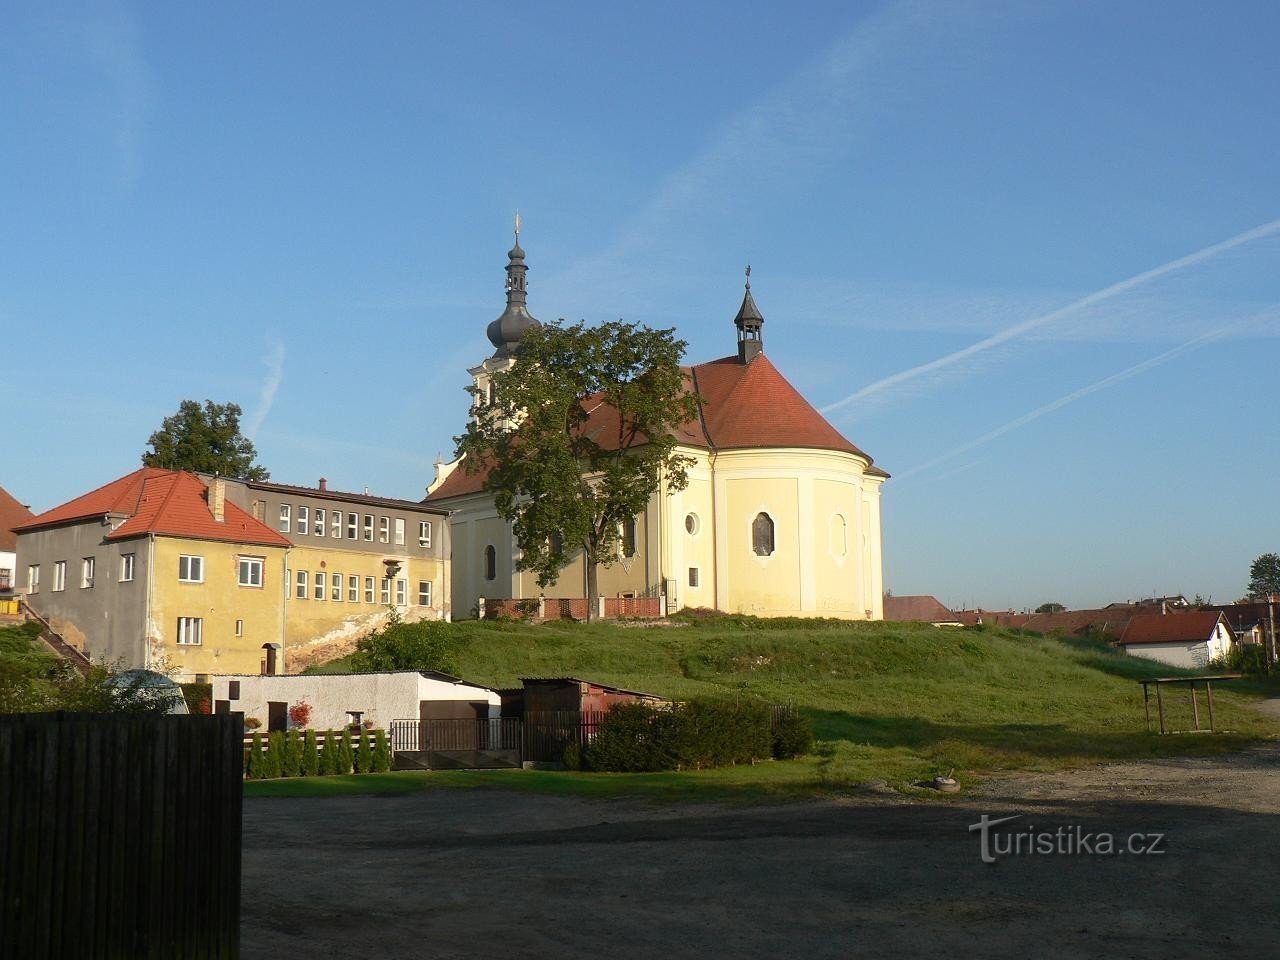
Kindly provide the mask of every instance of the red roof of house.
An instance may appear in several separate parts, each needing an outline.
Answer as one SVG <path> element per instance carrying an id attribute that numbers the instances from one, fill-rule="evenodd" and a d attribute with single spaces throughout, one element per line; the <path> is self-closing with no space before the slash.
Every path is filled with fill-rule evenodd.
<path id="1" fill-rule="evenodd" d="M 886 596 L 883 601 L 884 620 L 891 621 L 956 622 L 956 615 L 933 596 L 929 595 L 915 596 Z"/>
<path id="2" fill-rule="evenodd" d="M 1 486 L 0 488 L 0 551 L 13 552 L 16 548 L 16 535 L 13 531 L 14 527 L 34 516 L 27 507 L 19 502 Z"/>
<path id="3" fill-rule="evenodd" d="M 714 450 L 722 450 L 795 447 L 839 451 L 853 454 L 867 461 L 869 474 L 888 478 L 888 474 L 874 465 L 871 458 L 840 434 L 777 370 L 763 352 L 744 365 L 736 355 L 684 368 L 686 383 L 701 399 L 702 416 L 673 430 L 679 443 Z M 618 436 L 618 411 L 594 396 L 583 401 L 588 414 L 581 431 L 605 447 Z M 469 475 L 462 464 L 426 499 L 432 502 L 483 491 L 490 471 L 487 465 Z"/>
<path id="4" fill-rule="evenodd" d="M 1216 611 L 1198 611 L 1189 613 L 1151 614 L 1138 614 L 1131 618 L 1119 641 L 1120 645 L 1186 642 L 1204 642 L 1210 638 L 1222 616 Z"/>
<path id="5" fill-rule="evenodd" d="M 122 516 L 128 518 L 106 536 L 106 540 L 119 540 L 151 533 L 188 538 L 288 547 L 290 541 L 228 500 L 224 504 L 224 520 L 214 519 L 208 503 L 206 484 L 192 473 L 143 467 L 84 495 L 36 516 L 18 526 L 18 530 L 34 530 L 76 521 L 111 516 Z"/>

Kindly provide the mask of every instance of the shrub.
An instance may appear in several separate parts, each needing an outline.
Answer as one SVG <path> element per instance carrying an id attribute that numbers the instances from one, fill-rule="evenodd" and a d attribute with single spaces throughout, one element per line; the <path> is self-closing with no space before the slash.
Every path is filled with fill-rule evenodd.
<path id="1" fill-rule="evenodd" d="M 589 769 L 602 771 L 635 772 L 710 767 L 755 761 L 772 756 L 773 742 L 768 707 L 758 702 L 745 699 L 696 698 L 685 703 L 666 708 L 640 703 L 625 703 L 614 706 L 601 723 L 596 736 L 585 750 L 584 765 Z"/>
<path id="2" fill-rule="evenodd" d="M 316 732 L 312 730 L 307 730 L 304 737 L 301 770 L 301 776 L 315 776 L 321 771 Z"/>
<path id="3" fill-rule="evenodd" d="M 211 710 L 212 684 L 208 683 L 179 683 L 190 714 L 209 714 Z"/>
<path id="4" fill-rule="evenodd" d="M 355 772 L 362 774 L 372 772 L 373 756 L 372 736 L 367 732 L 357 734 L 355 757 Z"/>
<path id="5" fill-rule="evenodd" d="M 773 724 L 773 756 L 778 759 L 789 759 L 809 753 L 814 747 L 814 735 L 808 718 L 793 708 L 788 708 L 777 716 Z"/>
<path id="6" fill-rule="evenodd" d="M 562 757 L 562 762 L 566 769 L 571 770 L 579 770 L 583 769 L 583 750 L 580 744 L 575 740 L 568 743 L 564 750 Z"/>
<path id="7" fill-rule="evenodd" d="M 390 771 L 393 765 L 393 757 L 390 742 L 385 731 L 380 729 L 375 732 L 375 744 L 373 756 L 373 772 L 378 773 Z"/>
<path id="8" fill-rule="evenodd" d="M 456 656 L 462 637 L 449 623 L 438 621 L 423 621 L 415 623 L 393 622 L 385 628 L 358 641 L 356 651 L 350 658 L 351 668 L 359 672 L 410 670 L 434 670 L 446 672 L 457 672 Z"/>
<path id="9" fill-rule="evenodd" d="M 302 775 L 303 753 L 303 746 L 301 734 L 296 730 L 288 730 L 284 736 L 284 742 L 281 757 L 281 777 L 297 777 Z"/>
<path id="10" fill-rule="evenodd" d="M 354 766 L 354 753 L 351 730 L 348 728 L 343 731 L 338 750 L 338 772 L 345 774 L 352 773 Z"/>
<path id="11" fill-rule="evenodd" d="M 601 722 L 583 757 L 583 765 L 590 770 L 622 772 L 642 772 L 672 769 L 678 766 L 672 747 L 673 716 L 679 708 L 667 710 L 642 702 L 619 703 L 612 707 Z"/>
<path id="12" fill-rule="evenodd" d="M 280 731 L 269 732 L 267 739 L 267 746 L 264 757 L 263 766 L 263 778 L 270 779 L 282 777 L 284 745 L 284 738 Z"/>
<path id="13" fill-rule="evenodd" d="M 334 730 L 326 731 L 325 743 L 321 758 L 322 763 L 321 770 L 324 775 L 336 775 L 343 772 L 341 764 L 341 747 L 338 735 Z"/>
<path id="14" fill-rule="evenodd" d="M 312 707 L 305 701 L 300 701 L 290 706 L 288 710 L 288 715 L 293 726 L 300 728 L 305 728 L 309 724 L 312 713 Z"/>
<path id="15" fill-rule="evenodd" d="M 254 732 L 246 761 L 246 776 L 250 779 L 262 779 L 264 775 L 264 758 L 262 737 L 260 733 Z"/>

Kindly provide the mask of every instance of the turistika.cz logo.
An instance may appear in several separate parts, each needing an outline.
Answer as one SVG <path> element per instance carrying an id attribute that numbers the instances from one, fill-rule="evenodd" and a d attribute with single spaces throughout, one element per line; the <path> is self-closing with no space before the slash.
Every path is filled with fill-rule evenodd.
<path id="1" fill-rule="evenodd" d="M 1061 826 L 1051 830 L 1038 830 L 1031 824 L 1003 830 L 995 829 L 1023 817 L 1019 814 L 995 819 L 983 813 L 979 822 L 968 826 L 969 833 L 979 832 L 981 860 L 986 863 L 995 863 L 1000 857 L 1019 856 L 1115 856 L 1127 854 L 1140 855 L 1163 855 L 1165 834 L 1156 832 L 1120 834 L 1104 831 L 1087 831 L 1079 825 Z"/>

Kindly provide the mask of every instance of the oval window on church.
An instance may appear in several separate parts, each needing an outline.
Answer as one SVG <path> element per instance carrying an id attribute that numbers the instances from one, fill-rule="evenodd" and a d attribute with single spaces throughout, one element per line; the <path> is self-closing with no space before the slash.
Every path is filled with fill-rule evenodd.
<path id="1" fill-rule="evenodd" d="M 774 523 L 771 517 L 765 512 L 759 512 L 752 524 L 752 531 L 753 551 L 758 556 L 769 556 L 775 551 L 775 536 Z"/>
<path id="2" fill-rule="evenodd" d="M 684 523 L 687 533 L 691 535 L 697 534 L 700 528 L 700 523 L 697 514 L 691 512 L 686 515 Z"/>

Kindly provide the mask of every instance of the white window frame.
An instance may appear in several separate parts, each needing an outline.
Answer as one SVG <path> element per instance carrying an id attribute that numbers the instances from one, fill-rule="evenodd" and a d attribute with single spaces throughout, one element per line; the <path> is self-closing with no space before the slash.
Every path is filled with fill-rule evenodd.
<path id="1" fill-rule="evenodd" d="M 291 505 L 286 503 L 281 503 L 279 509 L 279 519 L 278 528 L 280 532 L 287 534 L 291 532 L 291 524 L 292 520 Z"/>
<path id="2" fill-rule="evenodd" d="M 419 581 L 418 586 L 418 605 L 423 606 L 431 606 L 432 602 L 432 581 Z"/>
<path id="3" fill-rule="evenodd" d="M 40 564 L 29 564 L 27 570 L 27 590 L 29 594 L 34 594 L 39 592 L 40 573 Z"/>
<path id="4" fill-rule="evenodd" d="M 347 515 L 347 539 L 352 540 L 359 540 L 359 514 L 349 512 Z"/>
<path id="5" fill-rule="evenodd" d="M 432 520 L 419 521 L 419 546 L 426 548 L 430 548 L 432 539 Z"/>
<path id="6" fill-rule="evenodd" d="M 309 598 L 310 573 L 306 570 L 297 570 L 295 573 L 295 586 L 294 591 L 295 599 L 305 600 Z"/>
<path id="7" fill-rule="evenodd" d="M 407 605 L 407 579 L 396 579 L 396 605 L 402 607 Z"/>
<path id="8" fill-rule="evenodd" d="M 363 515 L 363 540 L 367 542 L 373 542 L 374 538 L 374 515 L 368 514 Z"/>
<path id="9" fill-rule="evenodd" d="M 321 601 L 325 600 L 327 596 L 327 589 L 328 579 L 324 571 L 317 571 L 314 576 L 314 582 L 313 593 L 314 599 Z"/>
<path id="10" fill-rule="evenodd" d="M 385 544 L 389 543 L 390 535 L 390 518 L 386 516 L 380 516 L 378 527 L 378 542 Z"/>
<path id="11" fill-rule="evenodd" d="M 265 557 L 239 556 L 237 567 L 237 582 L 239 587 L 258 588 L 263 588 L 265 584 Z M 255 568 L 257 572 L 256 583 L 252 573 Z M 246 571 L 250 571 L 248 578 L 246 580 Z"/>
<path id="12" fill-rule="evenodd" d="M 127 553 L 120 556 L 120 569 L 119 582 L 130 582 L 134 580 L 136 559 L 134 553 Z"/>
<path id="13" fill-rule="evenodd" d="M 202 645 L 203 618 L 195 617 L 179 617 L 178 622 L 176 640 L 177 644 L 185 646 Z"/>
<path id="14" fill-rule="evenodd" d="M 389 606 L 391 597 L 391 580 L 385 577 L 380 579 L 380 604 Z"/>
<path id="15" fill-rule="evenodd" d="M 330 524 L 330 537 L 336 539 L 341 539 L 343 532 L 343 511 L 339 509 L 331 511 Z"/>
<path id="16" fill-rule="evenodd" d="M 312 512 L 313 518 L 313 535 L 317 537 L 326 537 L 326 528 L 327 515 L 325 508 L 314 508 Z"/>
<path id="17" fill-rule="evenodd" d="M 330 579 L 331 599 L 338 602 L 342 602 L 344 598 L 343 594 L 344 586 L 344 578 L 342 573 L 332 573 Z"/>
<path id="18" fill-rule="evenodd" d="M 235 637 L 244 637 L 244 623 L 243 619 L 235 619 Z"/>
<path id="19" fill-rule="evenodd" d="M 400 546 L 405 545 L 405 522 L 404 518 L 398 517 L 394 519 L 394 544 Z"/>
<path id="20" fill-rule="evenodd" d="M 304 505 L 298 505 L 297 509 L 296 524 L 296 532 L 300 535 L 310 535 L 310 515 L 308 506 Z"/>
<path id="21" fill-rule="evenodd" d="M 66 560 L 62 560 L 54 562 L 54 574 L 53 579 L 52 592 L 61 592 L 65 590 L 66 570 Z"/>
<path id="22" fill-rule="evenodd" d="M 202 555 L 188 555 L 184 554 L 179 557 L 178 581 L 186 583 L 204 583 L 204 559 Z"/>
<path id="23" fill-rule="evenodd" d="M 347 585 L 348 595 L 347 593 L 348 602 L 355 603 L 359 603 L 360 591 L 360 576 L 349 575 Z"/>
<path id="24" fill-rule="evenodd" d="M 96 557 L 84 557 L 82 560 L 82 567 L 80 588 L 84 589 L 93 588 L 96 570 Z"/>
<path id="25" fill-rule="evenodd" d="M 374 603 L 376 584 L 375 577 L 367 576 L 364 579 L 364 602 L 369 603 Z"/>

